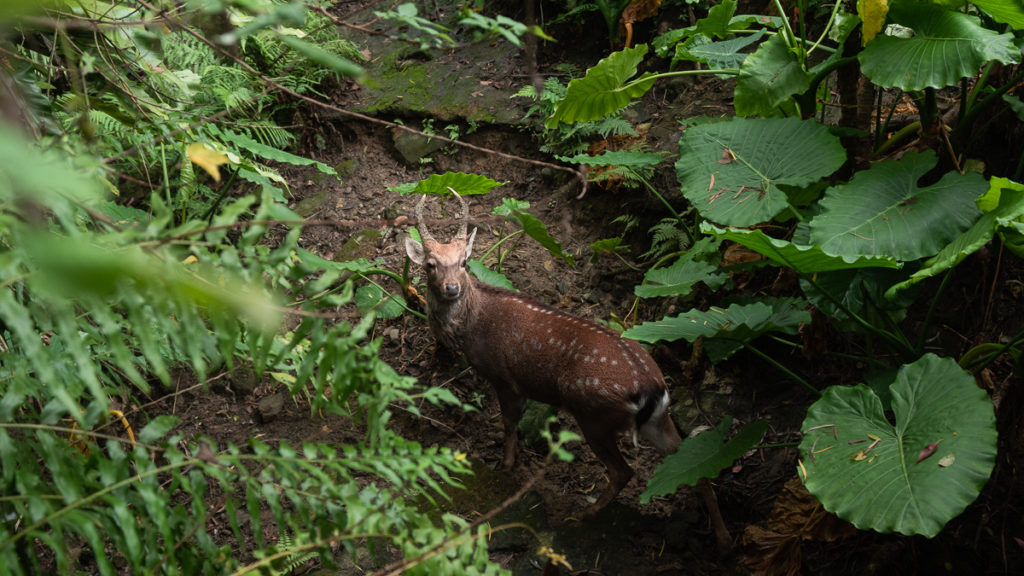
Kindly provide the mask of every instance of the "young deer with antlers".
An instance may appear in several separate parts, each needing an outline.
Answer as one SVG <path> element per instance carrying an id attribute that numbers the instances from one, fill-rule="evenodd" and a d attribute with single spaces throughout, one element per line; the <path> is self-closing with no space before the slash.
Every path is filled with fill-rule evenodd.
<path id="1" fill-rule="evenodd" d="M 427 311 L 431 332 L 450 350 L 463 352 L 470 365 L 495 388 L 500 405 L 505 433 L 504 468 L 513 467 L 518 449 L 517 428 L 526 398 L 540 401 L 566 410 L 575 418 L 588 444 L 608 470 L 609 484 L 600 497 L 584 514 L 591 515 L 612 501 L 634 475 L 618 448 L 618 436 L 623 432 L 638 433 L 665 455 L 674 451 L 682 440 L 668 414 L 669 394 L 661 372 L 643 346 L 591 321 L 581 319 L 517 293 L 485 284 L 470 276 L 466 267 L 477 229 L 467 237 L 468 210 L 465 201 L 451 189 L 462 206 L 460 231 L 450 243 L 441 244 L 429 233 L 422 216 L 425 195 L 416 206 L 416 217 L 423 244 L 408 237 L 404 246 L 411 260 L 425 269 L 427 281 Z"/>

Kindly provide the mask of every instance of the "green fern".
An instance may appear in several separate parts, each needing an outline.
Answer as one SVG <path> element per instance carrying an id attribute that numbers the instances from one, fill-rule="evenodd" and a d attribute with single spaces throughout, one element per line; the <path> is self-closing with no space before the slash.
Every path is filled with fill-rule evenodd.
<path id="1" fill-rule="evenodd" d="M 270 572 L 275 576 L 286 576 L 307 562 L 318 557 L 317 553 L 313 551 L 297 551 L 290 553 L 289 552 L 299 547 L 302 543 L 297 540 L 294 536 L 286 530 L 281 532 L 277 547 L 270 550 L 278 554 L 287 553 L 283 558 L 271 565 Z"/>
<path id="2" fill-rule="evenodd" d="M 177 69 L 186 69 L 203 76 L 208 67 L 221 63 L 212 47 L 193 36 L 185 33 L 175 33 L 174 42 L 162 42 L 165 62 L 171 67 Z"/>
<path id="3" fill-rule="evenodd" d="M 429 558 L 410 568 L 409 574 L 493 574 L 484 538 L 466 538 L 437 557 L 427 554 L 468 527 L 453 517 L 436 518 L 410 501 L 410 494 L 434 499 L 468 470 L 464 459 L 451 451 L 425 447 L 398 437 L 386 427 L 392 407 L 454 401 L 451 393 L 440 389 L 419 390 L 415 379 L 397 374 L 378 357 L 380 342 L 368 339 L 374 320 L 370 316 L 355 324 L 337 323 L 314 311 L 352 304 L 355 278 L 341 279 L 341 274 L 359 265 L 325 261 L 298 247 L 296 230 L 271 247 L 260 226 L 230 236 L 227 229 L 244 217 L 298 219 L 268 193 L 233 200 L 215 215 L 212 229 L 191 221 L 175 227 L 169 208 L 157 195 L 150 199 L 152 214 L 108 204 L 97 181 L 75 170 L 59 155 L 40 156 L 11 131 L 0 128 L 0 244 L 8 247 L 1 264 L 9 289 L 0 291 L 0 319 L 4 345 L 0 357 L 0 453 L 0 516 L 11 521 L 0 524 L 0 561 L 11 574 L 45 573 L 46 558 L 57 573 L 157 572 L 168 566 L 187 574 L 219 574 L 240 568 L 244 556 L 255 555 L 257 566 L 274 567 L 272 546 L 263 540 L 264 531 L 293 534 L 303 550 L 329 556 L 328 542 L 341 541 L 349 548 L 361 547 L 367 526 L 386 537 L 407 556 Z M 311 413 L 334 413 L 357 419 L 367 434 L 358 443 L 337 447 L 321 444 L 270 447 L 254 440 L 247 448 L 181 444 L 170 432 L 176 420 L 170 415 L 139 422 L 136 448 L 106 424 L 113 397 L 132 405 L 158 379 L 168 384 L 172 368 L 193 370 L 200 382 L 212 370 L 245 360 L 257 370 L 286 375 L 291 393 L 308 395 Z M 213 485 L 220 487 L 228 523 L 239 542 L 255 541 L 255 548 L 237 554 L 220 546 L 206 529 L 210 512 L 205 505 Z M 288 337 L 276 336 L 280 312 L 264 286 L 286 287 L 310 312 Z M 24 210 L 44 210 L 52 220 L 50 228 L 35 226 Z"/>
<path id="4" fill-rule="evenodd" d="M 691 233 L 677 218 L 665 218 L 650 228 L 649 233 L 651 237 L 651 246 L 649 250 L 641 255 L 641 259 L 646 260 L 654 259 L 675 252 L 687 251 L 693 244 Z"/>

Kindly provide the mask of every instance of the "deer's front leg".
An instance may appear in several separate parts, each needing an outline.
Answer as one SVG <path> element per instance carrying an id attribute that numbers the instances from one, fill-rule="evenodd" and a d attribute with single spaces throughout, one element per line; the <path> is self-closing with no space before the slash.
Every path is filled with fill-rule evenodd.
<path id="1" fill-rule="evenodd" d="M 505 447 L 502 465 L 504 469 L 509 470 L 514 467 L 518 453 L 518 424 L 521 418 L 526 400 L 516 392 L 514 386 L 505 384 L 495 384 L 494 387 L 497 394 L 503 423 L 505 440 Z"/>

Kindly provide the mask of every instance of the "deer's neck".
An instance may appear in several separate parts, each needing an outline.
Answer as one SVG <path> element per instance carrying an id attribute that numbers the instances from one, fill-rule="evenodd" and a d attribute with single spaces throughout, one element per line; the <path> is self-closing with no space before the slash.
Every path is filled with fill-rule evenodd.
<path id="1" fill-rule="evenodd" d="M 432 294 L 428 302 L 428 314 L 431 330 L 444 346 L 456 352 L 463 349 L 466 335 L 473 316 L 478 307 L 479 292 L 476 288 L 474 279 L 470 278 L 464 285 L 463 294 L 457 299 L 451 300 Z"/>

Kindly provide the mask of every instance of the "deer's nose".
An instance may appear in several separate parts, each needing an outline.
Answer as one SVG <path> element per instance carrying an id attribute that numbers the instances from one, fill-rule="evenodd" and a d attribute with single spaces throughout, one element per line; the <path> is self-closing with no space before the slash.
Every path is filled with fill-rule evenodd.
<path id="1" fill-rule="evenodd" d="M 449 283 L 445 285 L 445 295 L 450 298 L 453 298 L 458 296 L 460 292 L 460 287 L 458 283 Z"/>

